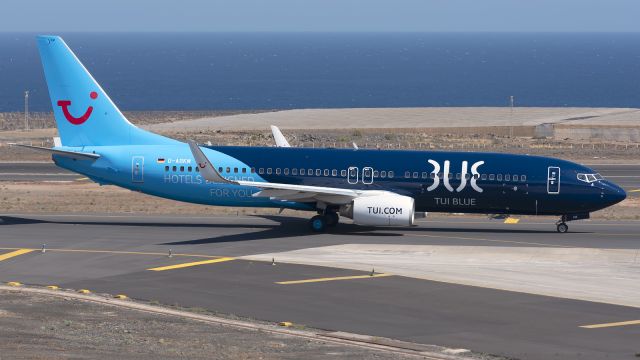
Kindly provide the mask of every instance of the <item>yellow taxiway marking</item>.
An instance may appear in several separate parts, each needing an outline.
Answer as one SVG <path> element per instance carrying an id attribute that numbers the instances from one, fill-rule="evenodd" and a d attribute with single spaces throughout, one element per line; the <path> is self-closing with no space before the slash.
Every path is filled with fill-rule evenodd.
<path id="1" fill-rule="evenodd" d="M 510 218 L 506 218 L 504 221 L 505 224 L 516 224 L 521 220 L 517 218 L 508 217 Z"/>
<path id="2" fill-rule="evenodd" d="M 146 269 L 152 271 L 163 271 L 183 268 L 208 264 L 224 262 L 234 260 L 234 258 L 230 257 L 221 257 L 223 258 L 193 262 L 179 264 L 166 266 Z"/>
<path id="3" fill-rule="evenodd" d="M 404 233 L 403 236 L 415 236 L 422 237 L 439 238 L 450 239 L 463 240 L 478 241 L 482 242 L 484 241 L 489 242 L 504 243 L 526 245 L 531 245 L 549 247 L 568 248 L 572 248 L 575 246 L 569 246 L 554 244 L 549 244 L 533 242 L 518 241 L 512 240 L 503 240 L 493 239 L 479 238 L 465 237 L 453 236 L 441 235 L 419 234 L 410 234 Z"/>
<path id="4" fill-rule="evenodd" d="M 592 329 L 600 328 L 615 327 L 621 326 L 636 325 L 640 325 L 640 320 L 633 320 L 631 321 L 618 322 L 610 323 L 596 324 L 590 325 L 586 325 L 580 326 L 581 328 Z"/>
<path id="5" fill-rule="evenodd" d="M 17 256 L 32 252 L 35 249 L 18 249 L 14 251 L 12 251 L 12 252 L 0 255 L 0 261 L 6 260 Z"/>
<path id="6" fill-rule="evenodd" d="M 276 284 L 285 285 L 298 284 L 319 282 L 336 281 L 343 280 L 360 279 L 364 279 L 380 277 L 388 277 L 394 275 L 386 273 L 382 273 L 380 274 L 367 275 L 351 276 L 334 277 L 324 278 L 319 278 L 302 280 L 284 281 L 280 282 L 276 282 Z"/>
<path id="7" fill-rule="evenodd" d="M 75 179 L 77 181 L 89 180 L 89 178 L 87 177 L 83 177 Z"/>
<path id="8" fill-rule="evenodd" d="M 626 191 L 632 193 L 636 192 L 640 192 L 640 189 L 636 189 L 632 190 Z"/>
<path id="9" fill-rule="evenodd" d="M 67 249 L 47 248 L 46 251 L 49 252 L 66 252 L 89 253 L 100 253 L 113 254 L 136 255 L 165 256 L 169 253 L 151 252 L 122 251 L 110 250 L 100 250 L 78 249 Z M 195 254 L 179 253 L 173 253 L 172 256 L 188 257 L 205 258 L 212 258 L 216 259 L 221 257 L 220 256 L 206 255 Z M 42 249 L 32 249 L 10 248 L 0 248 L 0 250 L 28 250 L 28 252 L 33 251 L 39 251 Z"/>

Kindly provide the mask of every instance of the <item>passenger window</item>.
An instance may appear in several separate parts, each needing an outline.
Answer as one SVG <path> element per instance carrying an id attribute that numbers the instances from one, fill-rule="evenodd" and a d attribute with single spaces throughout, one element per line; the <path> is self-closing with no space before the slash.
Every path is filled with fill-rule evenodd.
<path id="1" fill-rule="evenodd" d="M 461 179 L 461 174 L 460 173 L 456 173 L 456 179 L 459 180 Z"/>
<path id="2" fill-rule="evenodd" d="M 418 172 L 413 172 L 413 178 L 418 178 L 419 174 L 418 176 Z"/>
<path id="3" fill-rule="evenodd" d="M 231 171 L 230 167 L 227 167 L 226 170 L 227 173 L 230 173 Z"/>
<path id="4" fill-rule="evenodd" d="M 431 173 L 430 172 L 430 177 L 431 179 L 435 179 L 436 175 L 437 174 Z"/>
<path id="5" fill-rule="evenodd" d="M 247 168 L 246 170 L 246 168 L 242 168 L 242 172 L 243 174 L 246 173 Z"/>
<path id="6" fill-rule="evenodd" d="M 169 171 L 169 166 L 165 166 L 165 171 Z"/>
<path id="7" fill-rule="evenodd" d="M 377 170 L 375 170 L 373 174 L 375 178 L 379 177 L 379 171 Z"/>
<path id="8" fill-rule="evenodd" d="M 346 175 L 346 170 L 342 170 L 340 171 L 341 177 L 345 177 Z"/>
<path id="9" fill-rule="evenodd" d="M 453 179 L 453 173 L 448 173 L 448 177 L 449 179 Z"/>
<path id="10" fill-rule="evenodd" d="M 482 180 L 486 180 L 487 178 L 487 174 L 482 174 L 481 177 Z"/>
<path id="11" fill-rule="evenodd" d="M 391 178 L 395 177 L 394 176 L 394 171 L 389 171 L 388 173 L 388 177 Z"/>
<path id="12" fill-rule="evenodd" d="M 489 176 L 489 180 L 493 181 L 495 179 L 495 175 L 494 174 L 490 174 Z"/>
<path id="13" fill-rule="evenodd" d="M 234 173 L 238 173 L 238 168 L 236 168 L 238 167 L 234 168 Z"/>
<path id="14" fill-rule="evenodd" d="M 328 169 L 324 169 L 324 176 L 329 176 L 329 170 Z"/>
<path id="15" fill-rule="evenodd" d="M 428 173 L 426 172 L 422 172 L 422 179 L 427 179 L 428 177 Z"/>
<path id="16" fill-rule="evenodd" d="M 468 181 L 469 180 L 471 176 L 469 176 L 471 175 L 467 173 L 466 175 L 465 173 L 465 177 Z"/>
<path id="17" fill-rule="evenodd" d="M 381 178 L 386 178 L 387 173 L 385 172 L 387 171 L 381 171 L 380 174 Z"/>
<path id="18" fill-rule="evenodd" d="M 307 173 L 309 177 L 310 176 L 314 176 L 312 175 L 314 174 L 313 169 L 308 169 Z"/>
<path id="19" fill-rule="evenodd" d="M 289 173 L 289 168 L 286 168 L 282 171 L 284 171 L 284 175 L 288 175 Z"/>
<path id="20" fill-rule="evenodd" d="M 505 177 L 505 181 L 510 181 L 511 179 L 510 178 L 510 174 L 506 174 Z"/>
<path id="21" fill-rule="evenodd" d="M 526 180 L 526 175 L 522 175 L 521 178 L 521 182 L 525 182 Z"/>
<path id="22" fill-rule="evenodd" d="M 250 171 L 252 174 L 255 173 L 255 168 L 252 167 L 250 170 Z"/>
<path id="23" fill-rule="evenodd" d="M 175 166 L 173 166 L 172 169 L 172 171 L 176 172 L 177 171 L 177 167 Z"/>
<path id="24" fill-rule="evenodd" d="M 258 174 L 264 174 L 264 168 L 259 168 L 258 172 L 260 173 Z"/>
<path id="25" fill-rule="evenodd" d="M 293 175 L 297 175 L 298 173 L 297 168 L 293 168 L 292 170 L 291 168 L 291 174 Z"/>
<path id="26" fill-rule="evenodd" d="M 478 178 L 479 180 L 480 176 L 479 174 L 475 174 L 474 173 L 473 178 L 477 180 Z"/>
<path id="27" fill-rule="evenodd" d="M 502 181 L 502 174 L 497 174 L 496 179 L 498 181 Z"/>
<path id="28" fill-rule="evenodd" d="M 184 166 L 181 166 L 180 169 L 181 172 L 184 172 Z"/>
<path id="29" fill-rule="evenodd" d="M 192 168 L 190 165 L 188 168 L 188 172 L 192 172 Z"/>
<path id="30" fill-rule="evenodd" d="M 300 175 L 305 175 L 305 169 L 303 168 L 304 169 L 300 169 Z"/>
<path id="31" fill-rule="evenodd" d="M 272 168 L 267 168 L 267 174 L 272 174 Z"/>
<path id="32" fill-rule="evenodd" d="M 409 171 L 406 171 L 404 175 L 405 178 L 410 178 L 411 175 Z"/>
<path id="33" fill-rule="evenodd" d="M 513 175 L 513 181 L 519 181 L 519 176 L 517 175 Z"/>
<path id="34" fill-rule="evenodd" d="M 281 170 L 280 168 L 276 168 L 275 170 L 275 174 L 278 175 L 280 175 L 281 171 Z"/>
<path id="35" fill-rule="evenodd" d="M 223 168 L 221 167 L 219 167 L 218 170 L 219 173 L 222 173 L 223 172 Z"/>
<path id="36" fill-rule="evenodd" d="M 322 172 L 321 169 L 316 169 L 316 176 L 321 176 Z"/>
<path id="37" fill-rule="evenodd" d="M 337 170 L 335 169 L 333 169 L 331 173 L 333 174 L 331 175 L 335 177 L 336 175 L 337 177 Z"/>

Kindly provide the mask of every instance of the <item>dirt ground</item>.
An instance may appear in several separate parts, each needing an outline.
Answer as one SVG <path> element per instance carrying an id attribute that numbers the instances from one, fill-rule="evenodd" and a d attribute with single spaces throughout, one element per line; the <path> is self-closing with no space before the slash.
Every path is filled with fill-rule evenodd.
<path id="1" fill-rule="evenodd" d="M 54 297 L 38 294 L 0 291 L 0 360 L 29 359 L 248 359 L 404 359 L 408 356 L 325 342 L 252 330 L 237 328 L 105 305 L 75 299 Z"/>
<path id="2" fill-rule="evenodd" d="M 238 216 L 257 215 L 277 215 L 280 209 L 272 209 L 224 207 L 209 206 L 185 203 L 160 198 L 135 192 L 114 186 L 102 186 L 86 181 L 78 181 L 67 183 L 26 183 L 0 182 L 0 207 L 3 213 L 46 213 L 97 214 L 111 213 L 124 214 L 168 214 L 201 216 L 212 215 L 234 215 Z M 595 219 L 640 219 L 640 197 L 630 195 L 626 200 L 609 208 L 590 214 Z M 293 210 L 284 210 L 282 216 L 308 217 L 309 213 Z M 456 215 L 436 214 L 436 216 L 458 216 Z"/>

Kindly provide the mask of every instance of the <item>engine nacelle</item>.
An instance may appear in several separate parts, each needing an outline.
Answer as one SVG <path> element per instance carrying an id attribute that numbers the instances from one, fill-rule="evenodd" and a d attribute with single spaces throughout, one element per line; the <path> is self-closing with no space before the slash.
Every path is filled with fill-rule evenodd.
<path id="1" fill-rule="evenodd" d="M 351 204 L 341 208 L 340 214 L 346 217 L 353 219 L 355 223 L 360 225 L 383 226 L 410 226 L 414 224 L 415 208 L 413 198 L 406 196 L 389 193 L 385 194 L 369 196 L 365 196 L 354 199 Z"/>

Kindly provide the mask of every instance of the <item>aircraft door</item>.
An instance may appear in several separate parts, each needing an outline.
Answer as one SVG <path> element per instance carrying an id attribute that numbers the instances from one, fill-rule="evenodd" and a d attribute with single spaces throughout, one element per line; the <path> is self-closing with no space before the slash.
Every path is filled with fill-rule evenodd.
<path id="1" fill-rule="evenodd" d="M 357 167 L 349 167 L 348 169 L 347 176 L 347 180 L 349 184 L 357 184 L 358 182 L 358 172 L 359 172 Z"/>
<path id="2" fill-rule="evenodd" d="M 547 191 L 548 194 L 559 194 L 560 190 L 560 168 L 558 167 L 548 167 Z"/>
<path id="3" fill-rule="evenodd" d="M 372 184 L 373 182 L 373 169 L 370 167 L 364 167 L 362 170 L 362 183 L 365 184 Z"/>
<path id="4" fill-rule="evenodd" d="M 136 183 L 140 183 L 144 182 L 144 157 L 142 156 L 133 156 L 132 159 L 132 182 Z"/>

